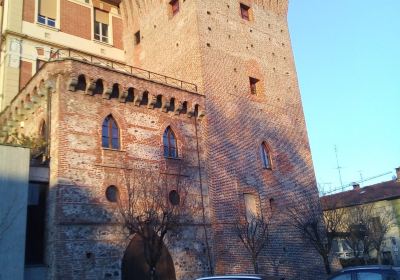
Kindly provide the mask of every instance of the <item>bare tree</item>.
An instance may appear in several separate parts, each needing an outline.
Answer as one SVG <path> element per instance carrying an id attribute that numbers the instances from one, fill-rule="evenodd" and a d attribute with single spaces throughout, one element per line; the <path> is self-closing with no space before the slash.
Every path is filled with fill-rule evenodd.
<path id="1" fill-rule="evenodd" d="M 381 263 L 381 249 L 386 235 L 393 226 L 394 224 L 394 214 L 385 208 L 375 209 L 373 204 L 369 204 L 365 205 L 361 205 L 347 209 L 346 218 L 344 223 L 345 239 L 347 243 L 352 250 L 355 258 L 360 262 L 361 260 L 365 263 L 367 263 L 370 256 L 371 251 L 375 249 L 377 253 L 378 262 Z"/>
<path id="2" fill-rule="evenodd" d="M 392 212 L 385 208 L 384 208 L 379 211 L 371 214 L 373 214 L 370 220 L 369 227 L 368 226 L 370 245 L 371 249 L 375 249 L 377 254 L 378 262 L 380 264 L 382 264 L 381 254 L 382 246 L 387 234 L 390 230 L 395 224 L 395 218 L 393 212 Z"/>
<path id="3" fill-rule="evenodd" d="M 259 273 L 258 260 L 259 255 L 268 243 L 269 239 L 269 223 L 268 219 L 261 215 L 251 215 L 249 220 L 242 221 L 238 221 L 235 226 L 236 233 L 239 238 L 244 245 L 248 252 L 250 253 L 255 273 Z"/>
<path id="4" fill-rule="evenodd" d="M 126 184 L 126 193 L 121 195 L 119 201 L 119 207 L 123 220 L 124 225 L 131 235 L 137 234 L 143 241 L 145 260 L 149 267 L 149 276 L 151 280 L 157 279 L 157 273 L 156 268 L 162 254 L 163 244 L 165 240 L 167 233 L 177 229 L 187 213 L 184 206 L 187 193 L 187 189 L 180 184 L 180 174 L 175 176 L 175 181 L 171 184 L 171 178 L 166 178 L 169 176 L 160 174 L 158 170 L 130 169 L 125 169 L 124 175 Z"/>
<path id="5" fill-rule="evenodd" d="M 343 235 L 345 240 L 347 244 L 351 249 L 353 253 L 355 259 L 360 263 L 368 261 L 369 255 L 369 248 L 370 246 L 368 238 L 368 231 L 371 208 L 371 205 L 362 205 L 346 209 L 346 212 L 342 230 L 345 234 Z"/>
<path id="6" fill-rule="evenodd" d="M 303 238 L 306 242 L 310 243 L 322 258 L 324 263 L 326 273 L 331 274 L 330 258 L 333 242 L 340 230 L 344 217 L 344 209 L 337 209 L 332 206 L 328 207 L 328 211 L 322 211 L 319 201 L 310 196 L 306 196 L 302 202 L 302 203 L 288 209 L 288 217 L 291 224 L 300 231 Z"/>

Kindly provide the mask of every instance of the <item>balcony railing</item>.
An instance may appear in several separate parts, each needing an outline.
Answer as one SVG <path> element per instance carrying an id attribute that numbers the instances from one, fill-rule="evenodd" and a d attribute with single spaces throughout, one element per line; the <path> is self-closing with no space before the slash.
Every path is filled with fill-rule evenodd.
<path id="1" fill-rule="evenodd" d="M 75 50 L 69 49 L 60 49 L 55 52 L 51 53 L 49 61 L 52 61 L 68 59 L 72 59 L 80 61 L 87 62 L 92 64 L 110 68 L 114 70 L 135 76 L 144 79 L 149 80 L 170 86 L 193 92 L 198 92 L 197 85 L 177 79 L 160 74 L 155 73 L 150 71 L 135 67 L 131 66 L 107 59 L 92 55 L 83 53 Z"/>

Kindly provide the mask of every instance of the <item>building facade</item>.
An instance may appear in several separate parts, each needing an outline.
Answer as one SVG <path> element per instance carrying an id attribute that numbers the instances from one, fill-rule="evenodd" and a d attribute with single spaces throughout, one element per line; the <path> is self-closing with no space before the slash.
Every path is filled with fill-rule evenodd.
<path id="1" fill-rule="evenodd" d="M 354 210 L 363 206 L 366 210 L 361 214 L 371 220 L 373 227 L 379 232 L 383 232 L 383 239 L 381 243 L 381 251 L 379 254 L 376 249 L 371 248 L 368 252 L 372 262 L 381 262 L 382 264 L 399 266 L 400 262 L 399 250 L 400 238 L 400 168 L 396 168 L 397 179 L 368 186 L 362 188 L 356 183 L 352 190 L 325 196 L 321 198 L 321 203 L 324 211 L 330 211 L 333 209 L 343 209 L 344 216 L 350 213 L 358 213 Z M 333 248 L 333 252 L 341 261 L 344 265 L 349 264 L 356 265 L 356 256 L 363 256 L 363 253 L 355 253 L 352 247 L 348 245 L 348 240 L 342 236 L 337 238 Z M 387 227 L 387 231 L 381 229 Z M 341 234 L 348 234 L 344 232 Z"/>
<path id="2" fill-rule="evenodd" d="M 315 179 L 287 23 L 288 0 L 163 1 L 71 0 L 20 0 L 2 2 L 2 95 L 0 120 L 2 137 L 6 142 L 13 135 L 40 136 L 47 142 L 49 180 L 46 202 L 46 217 L 42 263 L 48 265 L 47 278 L 52 279 L 128 279 L 121 270 L 132 242 L 126 237 L 118 218 L 118 207 L 106 195 L 112 185 L 122 192 L 126 183 L 123 175 L 126 170 L 139 168 L 166 175 L 172 180 L 179 175 L 184 185 L 189 186 L 191 199 L 202 211 L 193 213 L 191 222 L 183 226 L 181 233 L 169 235 L 165 244 L 173 261 L 174 279 L 191 279 L 214 271 L 220 273 L 252 272 L 251 259 L 237 237 L 234 228 L 236 221 L 245 215 L 247 197 L 254 197 L 261 212 L 271 217 L 271 242 L 259 259 L 260 269 L 263 273 L 283 276 L 287 279 L 312 279 L 323 273 L 320 259 L 290 224 L 284 210 L 300 202 L 304 195 L 318 199 Z"/>

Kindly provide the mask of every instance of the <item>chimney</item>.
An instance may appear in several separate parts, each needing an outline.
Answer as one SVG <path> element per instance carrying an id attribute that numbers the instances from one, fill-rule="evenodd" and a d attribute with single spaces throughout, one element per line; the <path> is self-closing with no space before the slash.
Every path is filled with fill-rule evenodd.
<path id="1" fill-rule="evenodd" d="M 399 182 L 400 182 L 400 167 L 399 167 L 395 169 L 396 171 L 397 178 L 396 181 Z"/>
<path id="2" fill-rule="evenodd" d="M 353 190 L 357 190 L 360 189 L 360 185 L 358 183 L 354 182 L 352 183 L 353 189 Z"/>

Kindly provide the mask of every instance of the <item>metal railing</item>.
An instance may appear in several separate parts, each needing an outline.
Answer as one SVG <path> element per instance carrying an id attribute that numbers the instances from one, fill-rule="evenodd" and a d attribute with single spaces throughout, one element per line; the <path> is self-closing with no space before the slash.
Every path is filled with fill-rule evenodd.
<path id="1" fill-rule="evenodd" d="M 107 59 L 100 57 L 87 54 L 71 49 L 60 49 L 55 52 L 51 53 L 49 61 L 53 61 L 67 59 L 72 59 L 90 63 L 92 64 L 110 68 L 114 70 L 128 74 L 144 79 L 149 80 L 170 86 L 176 87 L 185 90 L 198 93 L 197 85 L 167 76 L 139 68 L 131 66 Z"/>

